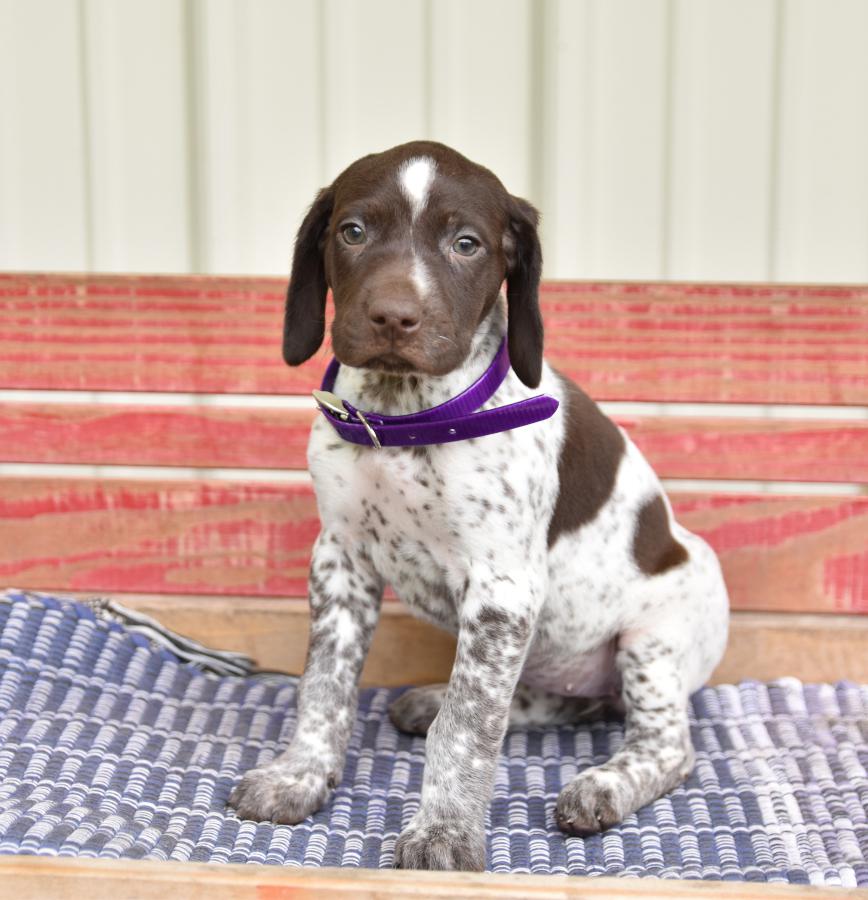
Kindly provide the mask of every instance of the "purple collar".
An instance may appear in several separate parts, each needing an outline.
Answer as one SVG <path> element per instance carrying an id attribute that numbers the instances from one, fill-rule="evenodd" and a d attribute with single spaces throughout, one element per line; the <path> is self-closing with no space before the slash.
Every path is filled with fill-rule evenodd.
<path id="1" fill-rule="evenodd" d="M 504 380 L 510 367 L 507 344 L 504 338 L 490 365 L 477 381 L 459 395 L 437 406 L 408 415 L 390 416 L 361 411 L 336 396 L 333 392 L 340 363 L 333 358 L 325 373 L 320 390 L 312 393 L 326 418 L 344 440 L 361 445 L 379 447 L 397 446 L 401 447 L 440 444 L 498 433 L 547 419 L 559 408 L 557 399 L 544 394 L 492 409 L 476 411 L 493 396 Z"/>

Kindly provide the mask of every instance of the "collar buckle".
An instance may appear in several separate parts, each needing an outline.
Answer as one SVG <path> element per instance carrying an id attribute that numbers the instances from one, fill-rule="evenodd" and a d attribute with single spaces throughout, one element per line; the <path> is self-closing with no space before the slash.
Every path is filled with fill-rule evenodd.
<path id="1" fill-rule="evenodd" d="M 382 444 L 374 429 L 366 417 L 360 410 L 353 408 L 352 412 L 347 409 L 343 401 L 335 393 L 325 390 L 313 390 L 312 393 L 316 402 L 322 411 L 338 418 L 343 422 L 349 422 L 351 416 L 355 416 L 364 427 L 375 449 L 382 449 Z"/>
<path id="2" fill-rule="evenodd" d="M 313 390 L 312 394 L 320 409 L 337 417 L 343 421 L 348 421 L 350 417 L 350 413 L 346 408 L 342 400 L 332 392 L 324 390 Z"/>

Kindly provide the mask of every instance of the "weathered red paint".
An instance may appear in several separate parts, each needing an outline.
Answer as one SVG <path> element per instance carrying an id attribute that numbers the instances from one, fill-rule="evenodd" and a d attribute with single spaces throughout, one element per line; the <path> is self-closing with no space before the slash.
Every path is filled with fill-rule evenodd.
<path id="1" fill-rule="evenodd" d="M 583 384 L 599 399 L 868 404 L 868 373 L 865 362 L 868 327 L 868 287 L 830 289 L 804 286 L 546 283 L 541 293 L 548 331 L 547 352 L 553 363 Z M 53 276 L 0 274 L 0 387 L 152 390 L 275 393 L 311 390 L 319 378 L 328 349 L 306 366 L 290 370 L 280 360 L 279 346 L 284 284 L 283 280 L 204 277 Z"/>
<path id="2" fill-rule="evenodd" d="M 0 407 L 0 460 L 12 462 L 195 466 L 300 469 L 306 468 L 306 443 L 315 410 L 270 408 L 113 406 L 109 405 L 24 403 Z M 721 478 L 868 483 L 868 421 L 801 421 L 650 416 L 618 418 L 663 478 Z"/>

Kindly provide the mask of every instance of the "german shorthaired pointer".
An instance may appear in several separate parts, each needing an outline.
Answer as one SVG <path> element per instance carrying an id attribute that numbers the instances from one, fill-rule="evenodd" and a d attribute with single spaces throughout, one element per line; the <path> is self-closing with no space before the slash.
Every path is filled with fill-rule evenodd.
<path id="1" fill-rule="evenodd" d="M 335 310 L 330 393 L 318 395 L 324 413 L 313 425 L 308 456 L 322 522 L 309 574 L 311 629 L 307 661 L 299 692 L 297 728 L 289 748 L 270 763 L 246 773 L 229 800 L 240 817 L 296 824 L 322 806 L 340 780 L 356 707 L 357 682 L 378 618 L 385 583 L 417 614 L 457 634 L 457 653 L 449 683 L 410 689 L 389 710 L 397 728 L 428 737 L 421 807 L 397 840 L 397 867 L 482 870 L 485 862 L 484 819 L 505 729 L 579 722 L 609 705 L 626 713 L 625 743 L 608 762 L 581 772 L 558 796 L 555 821 L 568 834 L 585 835 L 603 830 L 681 783 L 693 766 L 686 698 L 708 678 L 726 646 L 729 602 L 716 557 L 703 541 L 677 524 L 653 471 L 626 435 L 576 386 L 543 361 L 543 330 L 537 295 L 542 262 L 535 208 L 508 193 L 494 174 L 439 143 L 414 142 L 359 159 L 317 196 L 298 233 L 287 301 L 282 354 L 291 366 L 309 359 L 324 342 L 326 290 L 332 288 Z M 445 422 L 437 409 L 479 381 L 489 385 L 478 405 Z M 498 357 L 507 361 L 497 381 L 490 381 Z M 536 403 L 528 425 L 517 411 Z"/>

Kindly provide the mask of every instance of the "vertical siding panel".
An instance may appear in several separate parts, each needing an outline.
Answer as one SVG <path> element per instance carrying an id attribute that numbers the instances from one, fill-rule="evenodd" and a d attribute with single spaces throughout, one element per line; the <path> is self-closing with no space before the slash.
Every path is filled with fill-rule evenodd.
<path id="1" fill-rule="evenodd" d="M 199 234 L 202 270 L 209 273 L 241 273 L 245 271 L 244 236 L 252 224 L 246 216 L 241 155 L 241 144 L 244 139 L 242 118 L 245 102 L 242 61 L 241 10 L 236 0 L 195 0 L 193 7 L 193 38 L 192 42 L 197 146 L 194 176 L 197 180 Z"/>
<path id="2" fill-rule="evenodd" d="M 868 281 L 868 51 L 868 4 L 862 0 L 788 0 L 783 4 L 784 22 L 781 88 L 778 235 L 773 276 L 781 280 L 842 281 Z"/>
<path id="3" fill-rule="evenodd" d="M 532 3 L 527 0 L 478 0 L 470 4 L 463 0 L 437 0 L 432 6 L 431 61 L 431 111 L 432 137 L 453 146 L 472 159 L 494 170 L 512 193 L 529 196 L 534 181 L 532 147 L 535 140 L 532 106 L 538 99 L 532 96 L 533 70 L 532 48 L 533 40 Z"/>
<path id="4" fill-rule="evenodd" d="M 768 276 L 769 205 L 774 114 L 775 10 L 774 0 L 676 0 L 673 58 L 672 137 L 670 181 L 670 218 L 668 276 L 680 279 L 762 280 Z"/>
<path id="5" fill-rule="evenodd" d="M 191 263 L 191 226 L 188 145 L 185 22 L 183 5 L 173 0 L 85 0 L 87 61 L 87 85 L 90 128 L 94 266 L 109 271 L 189 271 Z"/>
<path id="6" fill-rule="evenodd" d="M 544 253 L 544 276 L 552 278 L 580 277 L 588 271 L 588 256 L 593 230 L 589 191 L 592 180 L 590 166 L 587 85 L 591 83 L 592 60 L 592 3 L 587 0 L 544 0 L 542 80 L 540 101 L 542 105 L 541 192 L 539 199 L 542 216 L 541 234 Z"/>
<path id="7" fill-rule="evenodd" d="M 324 0 L 325 32 L 323 69 L 325 76 L 325 168 L 329 180 L 356 158 L 407 141 L 426 136 L 427 114 L 425 99 L 427 80 L 427 57 L 425 41 L 425 4 L 403 0 Z"/>
<path id="8" fill-rule="evenodd" d="M 260 0 L 253 4 L 235 0 L 202 0 L 194 7 L 199 148 L 199 189 L 203 227 L 204 267 L 209 272 L 288 273 L 294 231 L 325 176 L 321 170 L 320 97 L 316 0 Z"/>
<path id="9" fill-rule="evenodd" d="M 665 195 L 667 6 L 665 0 L 550 0 L 547 6 L 547 58 L 544 77 L 546 142 L 551 148 L 543 167 L 545 238 L 548 258 L 547 277 L 652 278 L 662 275 L 662 245 L 665 220 Z"/>
<path id="10" fill-rule="evenodd" d="M 80 29 L 76 0 L 1 0 L 0 5 L 0 233 L 0 268 L 81 270 L 88 268 L 86 172 L 82 98 Z"/>

